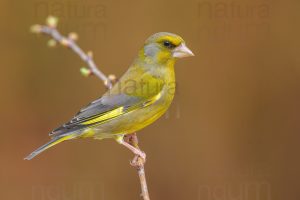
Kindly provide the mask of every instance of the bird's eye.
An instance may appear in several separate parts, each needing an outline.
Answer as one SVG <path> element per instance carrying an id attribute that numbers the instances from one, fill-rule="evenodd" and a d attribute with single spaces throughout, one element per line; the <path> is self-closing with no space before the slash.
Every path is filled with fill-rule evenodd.
<path id="1" fill-rule="evenodd" d="M 170 48 L 170 49 L 175 47 L 176 46 L 169 41 L 164 41 L 163 44 L 165 47 Z"/>

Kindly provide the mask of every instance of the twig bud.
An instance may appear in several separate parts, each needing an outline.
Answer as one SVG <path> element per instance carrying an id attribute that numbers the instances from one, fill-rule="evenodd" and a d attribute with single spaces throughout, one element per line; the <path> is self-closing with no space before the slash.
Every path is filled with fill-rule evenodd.
<path id="1" fill-rule="evenodd" d="M 42 29 L 42 26 L 37 24 L 36 25 L 32 25 L 30 28 L 30 31 L 33 33 L 40 33 Z"/>
<path id="2" fill-rule="evenodd" d="M 109 88 L 108 85 L 108 80 L 104 80 L 104 85 L 108 88 Z"/>
<path id="3" fill-rule="evenodd" d="M 47 46 L 50 47 L 55 47 L 57 43 L 54 39 L 50 39 L 49 41 L 48 39 Z"/>
<path id="4" fill-rule="evenodd" d="M 92 51 L 88 51 L 87 54 L 90 58 L 93 58 L 93 52 Z"/>
<path id="5" fill-rule="evenodd" d="M 92 74 L 91 70 L 85 67 L 81 67 L 83 68 L 80 68 L 80 71 L 83 76 L 86 77 L 90 76 Z"/>
<path id="6" fill-rule="evenodd" d="M 63 46 L 68 47 L 69 46 L 69 42 L 68 39 L 64 38 L 63 38 L 60 40 L 60 44 Z"/>
<path id="7" fill-rule="evenodd" d="M 114 74 L 110 74 L 109 76 L 108 74 L 108 78 L 111 82 L 115 82 L 117 79 L 117 78 Z"/>
<path id="8" fill-rule="evenodd" d="M 74 41 L 78 40 L 78 34 L 74 32 L 70 32 L 72 33 L 69 33 L 68 38 Z"/>
<path id="9" fill-rule="evenodd" d="M 53 16 L 48 16 L 46 20 L 46 24 L 50 27 L 52 28 L 56 28 L 58 23 L 58 18 Z"/>

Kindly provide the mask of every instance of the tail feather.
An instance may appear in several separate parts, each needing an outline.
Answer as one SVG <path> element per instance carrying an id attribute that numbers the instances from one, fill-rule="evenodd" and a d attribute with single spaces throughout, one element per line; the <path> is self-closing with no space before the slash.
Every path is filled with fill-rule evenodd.
<path id="1" fill-rule="evenodd" d="M 26 157 L 25 156 L 24 160 L 30 160 L 39 154 L 51 147 L 63 141 L 70 139 L 71 139 L 75 136 L 72 134 L 64 136 L 63 137 L 59 136 L 52 138 L 52 140 L 40 147 L 34 151 Z"/>

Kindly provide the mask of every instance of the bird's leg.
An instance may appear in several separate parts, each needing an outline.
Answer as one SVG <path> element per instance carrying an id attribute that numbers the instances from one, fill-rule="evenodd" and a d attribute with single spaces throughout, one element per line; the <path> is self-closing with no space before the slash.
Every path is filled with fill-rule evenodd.
<path id="1" fill-rule="evenodd" d="M 129 144 L 139 150 L 144 154 L 144 157 L 139 155 L 140 154 L 136 154 L 132 161 L 131 160 L 131 165 L 138 168 L 143 165 L 144 165 L 146 160 L 145 157 L 146 159 L 146 154 L 140 150 L 139 146 L 138 145 L 138 139 L 136 133 L 132 133 L 134 134 L 129 134 L 124 136 L 124 140 Z"/>
<path id="2" fill-rule="evenodd" d="M 140 150 L 137 144 L 138 143 L 133 143 L 133 140 L 127 137 L 124 138 L 126 139 L 123 138 L 119 140 L 120 145 L 121 144 L 133 152 L 136 156 L 140 157 L 144 160 L 146 160 L 146 154 L 144 152 Z"/>
<path id="3" fill-rule="evenodd" d="M 119 143 L 121 144 L 133 152 L 134 154 L 139 156 L 143 158 L 144 160 L 146 157 L 145 153 L 140 150 L 141 149 L 136 148 L 130 144 L 126 142 L 124 140 Z"/>

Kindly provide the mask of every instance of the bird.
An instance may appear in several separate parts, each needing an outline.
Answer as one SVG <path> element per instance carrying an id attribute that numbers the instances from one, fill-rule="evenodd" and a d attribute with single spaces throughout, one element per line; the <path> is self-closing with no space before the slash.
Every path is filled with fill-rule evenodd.
<path id="1" fill-rule="evenodd" d="M 185 42 L 180 36 L 173 33 L 165 32 L 160 32 L 152 35 L 145 41 L 143 46 L 139 51 L 137 56 L 122 77 L 116 82 L 112 88 L 105 92 L 103 96 L 97 99 L 81 109 L 71 120 L 49 133 L 51 140 L 47 143 L 43 145 L 23 159 L 30 160 L 47 149 L 55 145 L 64 141 L 82 138 L 106 139 L 110 138 L 115 140 L 120 144 L 126 147 L 136 155 L 145 158 L 145 154 L 141 150 L 126 142 L 124 138 L 126 135 L 134 133 L 153 123 L 167 111 L 174 97 L 176 85 L 174 67 L 175 62 L 180 58 L 194 56 L 193 52 L 187 47 Z"/>

